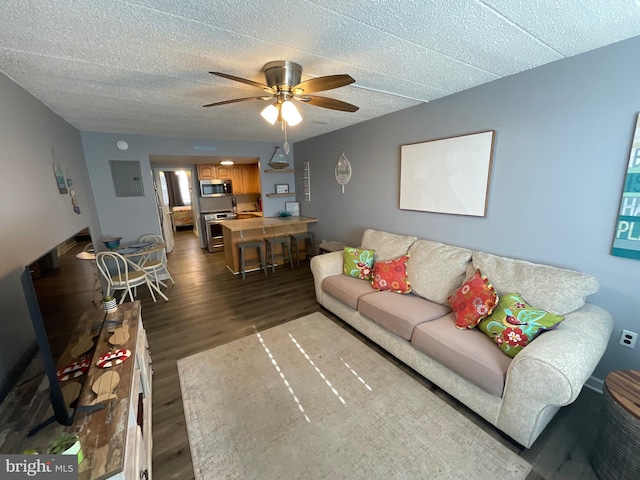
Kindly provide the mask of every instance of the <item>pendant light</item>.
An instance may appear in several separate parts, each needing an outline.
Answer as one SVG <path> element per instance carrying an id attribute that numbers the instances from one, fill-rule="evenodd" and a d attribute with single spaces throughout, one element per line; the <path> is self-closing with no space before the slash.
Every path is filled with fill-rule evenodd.
<path id="1" fill-rule="evenodd" d="M 271 104 L 261 111 L 261 116 L 273 126 L 278 119 L 286 122 L 290 126 L 295 126 L 301 122 L 302 118 L 295 105 L 289 100 L 279 103 Z"/>
<path id="2" fill-rule="evenodd" d="M 265 108 L 261 113 L 261 116 L 271 124 L 274 125 L 279 115 L 279 111 L 277 107 L 273 104 L 271 104 Z"/>
<path id="3" fill-rule="evenodd" d="M 290 152 L 290 146 L 287 139 L 287 126 L 293 126 L 297 125 L 301 122 L 302 118 L 293 102 L 289 100 L 289 94 L 285 92 L 282 92 L 275 103 L 269 105 L 261 111 L 261 116 L 273 126 L 279 119 L 284 135 L 284 142 L 282 147 L 286 155 Z"/>
<path id="4" fill-rule="evenodd" d="M 300 123 L 302 119 L 300 114 L 294 104 L 289 100 L 287 100 L 281 104 L 281 111 L 283 120 L 286 121 L 289 126 L 294 126 Z"/>

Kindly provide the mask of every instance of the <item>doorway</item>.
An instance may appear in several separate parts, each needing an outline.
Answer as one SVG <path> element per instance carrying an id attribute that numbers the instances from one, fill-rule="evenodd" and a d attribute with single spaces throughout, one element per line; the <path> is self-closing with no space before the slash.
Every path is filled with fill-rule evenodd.
<path id="1" fill-rule="evenodd" d="M 159 218 L 163 236 L 167 245 L 167 252 L 173 250 L 175 244 L 174 237 L 174 232 L 178 230 L 189 230 L 199 236 L 199 227 L 196 213 L 192 207 L 196 202 L 192 184 L 192 168 L 162 167 L 154 169 L 154 180 Z"/>

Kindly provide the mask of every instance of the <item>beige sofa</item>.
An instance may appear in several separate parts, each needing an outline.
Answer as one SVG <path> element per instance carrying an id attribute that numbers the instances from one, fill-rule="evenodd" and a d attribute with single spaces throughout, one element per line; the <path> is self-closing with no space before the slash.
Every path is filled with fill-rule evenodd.
<path id="1" fill-rule="evenodd" d="M 595 278 L 578 272 L 496 256 L 414 237 L 366 229 L 360 247 L 376 251 L 376 260 L 388 260 L 408 253 L 407 274 L 413 290 L 409 295 L 373 291 L 370 282 L 342 275 L 343 252 L 334 252 L 312 257 L 311 264 L 317 300 L 322 305 L 525 447 L 530 447 L 560 407 L 573 402 L 603 355 L 613 328 L 613 320 L 609 313 L 600 307 L 585 302 L 585 297 L 596 292 L 599 286 Z M 565 317 L 557 327 L 540 335 L 511 360 L 480 330 L 457 330 L 447 299 L 477 268 L 487 276 L 499 294 L 518 293 L 531 305 Z"/>

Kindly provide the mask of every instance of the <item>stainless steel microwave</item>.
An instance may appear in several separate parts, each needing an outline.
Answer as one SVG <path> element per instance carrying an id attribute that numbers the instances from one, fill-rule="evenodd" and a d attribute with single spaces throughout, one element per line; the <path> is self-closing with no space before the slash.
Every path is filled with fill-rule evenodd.
<path id="1" fill-rule="evenodd" d="M 201 197 L 215 197 L 228 196 L 233 194 L 232 188 L 232 184 L 231 180 L 200 180 L 200 189 Z"/>

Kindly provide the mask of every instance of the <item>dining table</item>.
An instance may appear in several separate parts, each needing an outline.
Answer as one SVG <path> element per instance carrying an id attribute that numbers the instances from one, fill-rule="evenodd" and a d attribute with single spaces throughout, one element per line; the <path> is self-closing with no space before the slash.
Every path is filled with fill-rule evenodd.
<path id="1" fill-rule="evenodd" d="M 152 254 L 161 251 L 166 247 L 166 243 L 162 242 L 157 243 L 145 242 L 131 242 L 133 243 L 124 244 L 114 251 L 127 259 L 140 258 L 136 261 L 130 260 L 138 266 L 140 266 L 149 259 Z"/>

